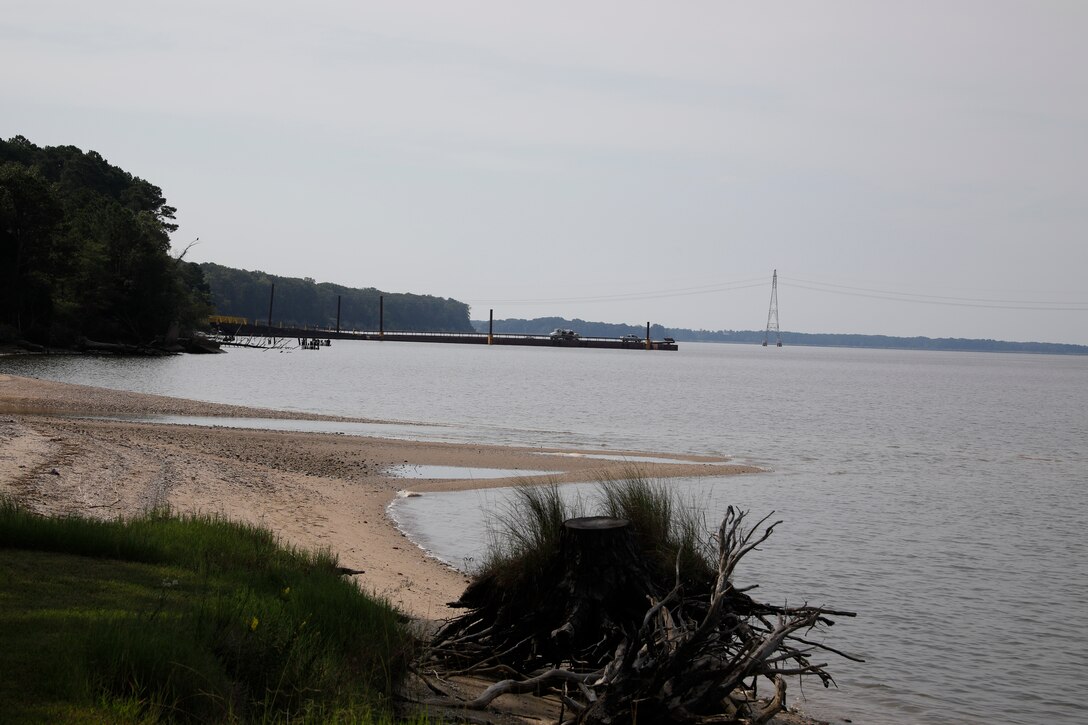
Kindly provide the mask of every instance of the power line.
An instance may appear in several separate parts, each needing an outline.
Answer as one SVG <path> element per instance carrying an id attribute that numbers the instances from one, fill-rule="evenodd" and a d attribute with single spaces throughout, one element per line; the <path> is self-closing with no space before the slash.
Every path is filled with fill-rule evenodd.
<path id="1" fill-rule="evenodd" d="M 924 294 L 846 285 L 807 279 L 786 277 L 781 280 L 788 287 L 831 294 L 906 303 L 973 308 L 1034 311 L 1088 311 L 1088 302 L 1072 301 L 1046 301 L 1015 299 L 979 298 L 932 294 Z M 624 302 L 672 298 L 730 292 L 759 287 L 766 285 L 765 277 L 746 279 L 695 286 L 616 294 L 560 297 L 465 299 L 468 303 L 512 306 L 525 305 Z"/>
<path id="2" fill-rule="evenodd" d="M 938 300 L 943 300 L 978 303 L 1041 305 L 1073 305 L 1088 306 L 1088 302 L 1075 301 L 1071 302 L 1061 301 L 1044 301 L 1012 299 L 973 298 L 894 291 L 851 286 L 813 280 L 794 278 L 796 282 L 855 291 L 883 294 L 889 294 L 912 298 L 930 298 Z"/>
<path id="3" fill-rule="evenodd" d="M 469 303 L 518 305 L 523 304 L 561 303 L 634 301 L 648 299 L 657 299 L 727 292 L 761 286 L 766 284 L 765 278 L 754 278 L 745 280 L 664 290 L 606 295 L 575 297 L 491 299 L 466 299 Z"/>
<path id="4" fill-rule="evenodd" d="M 813 281 L 795 280 L 787 285 L 798 288 L 825 293 L 890 301 L 945 306 L 1034 311 L 1088 311 L 1088 302 L 1065 302 L 981 299 L 933 295 L 927 295 L 853 287 Z"/>

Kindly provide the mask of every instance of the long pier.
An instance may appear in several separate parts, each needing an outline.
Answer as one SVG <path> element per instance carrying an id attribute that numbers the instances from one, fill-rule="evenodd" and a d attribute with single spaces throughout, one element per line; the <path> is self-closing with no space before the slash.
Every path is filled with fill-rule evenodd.
<path id="1" fill-rule="evenodd" d="M 423 332 L 339 330 L 315 327 L 277 326 L 219 323 L 214 326 L 220 335 L 237 337 L 357 340 L 364 341 L 388 341 L 493 345 L 511 345 L 549 347 L 599 348 L 676 351 L 679 346 L 670 338 L 655 340 L 647 338 L 631 339 L 604 337 L 568 337 L 545 335 L 513 334 L 492 334 L 476 332 Z"/>

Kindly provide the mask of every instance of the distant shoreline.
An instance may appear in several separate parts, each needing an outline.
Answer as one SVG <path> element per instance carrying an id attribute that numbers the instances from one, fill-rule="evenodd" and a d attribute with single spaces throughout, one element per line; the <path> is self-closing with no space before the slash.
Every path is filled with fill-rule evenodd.
<path id="1" fill-rule="evenodd" d="M 807 333 L 783 331 L 780 335 L 783 346 L 829 347 L 855 349 L 882 349 L 959 352 L 993 352 L 1062 355 L 1088 355 L 1088 345 L 1064 343 L 1002 341 L 989 339 L 909 337 L 847 333 Z M 557 327 L 573 329 L 581 335 L 621 337 L 626 334 L 645 334 L 645 326 L 584 321 L 580 319 L 571 320 L 555 317 L 528 319 L 507 319 L 494 321 L 494 333 L 546 334 Z M 761 345 L 766 338 L 769 345 L 774 346 L 778 338 L 773 332 L 768 336 L 763 330 L 699 330 L 651 325 L 651 334 L 655 337 L 670 337 L 679 342 L 696 342 Z M 471 320 L 476 331 L 486 332 L 490 323 L 486 320 Z"/>
<path id="2" fill-rule="evenodd" d="M 844 344 L 818 343 L 797 341 L 794 336 L 800 333 L 787 333 L 789 339 L 783 338 L 783 346 L 802 347 L 815 347 L 839 349 L 857 349 L 894 350 L 928 352 L 976 352 L 1008 354 L 1054 355 L 1073 356 L 1088 355 L 1088 346 L 1070 345 L 1051 343 L 1024 343 L 1006 342 L 997 344 L 1014 346 L 1019 345 L 1056 345 L 1062 347 L 1073 347 L 1078 349 L 1071 351 L 1053 351 L 1045 350 L 1005 348 L 998 347 L 990 348 L 975 348 L 948 346 L 924 346 L 865 344 Z M 705 342 L 711 344 L 760 345 L 760 343 L 736 340 L 684 340 L 675 337 L 678 341 L 691 342 Z M 941 339 L 923 338 L 938 343 Z"/>

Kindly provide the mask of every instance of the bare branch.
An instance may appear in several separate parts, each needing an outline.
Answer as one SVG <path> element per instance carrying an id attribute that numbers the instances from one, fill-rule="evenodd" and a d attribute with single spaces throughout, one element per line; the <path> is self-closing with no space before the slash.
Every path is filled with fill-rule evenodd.
<path id="1" fill-rule="evenodd" d="M 601 567 L 596 554 L 576 550 L 568 562 L 561 553 L 551 567 L 533 575 L 534 600 L 523 610 L 506 590 L 483 591 L 482 606 L 444 625 L 431 652 L 432 664 L 450 666 L 455 673 L 501 672 L 512 676 L 489 687 L 474 700 L 459 705 L 474 710 L 485 709 L 502 694 L 533 692 L 563 684 L 560 700 L 570 723 L 630 725 L 635 721 L 738 722 L 764 723 L 785 707 L 786 676 L 817 677 L 826 685 L 833 682 L 823 663 L 813 664 L 808 656 L 819 649 L 857 662 L 861 659 L 804 638 L 798 632 L 833 623 L 829 615 L 850 616 L 854 614 L 810 606 L 792 607 L 762 604 L 748 595 L 757 585 L 737 589 L 732 578 L 740 560 L 766 542 L 781 521 L 771 521 L 772 512 L 748 528 L 748 512 L 729 506 L 716 531 L 713 580 L 692 586 L 682 570 L 679 550 L 672 564 L 672 583 L 656 581 L 624 539 L 597 533 L 592 541 L 630 559 L 608 559 L 613 568 Z M 765 702 L 755 701 L 755 682 L 765 677 L 775 682 L 773 698 Z M 591 562 L 590 574 L 571 570 L 572 562 Z M 646 601 L 646 607 L 631 609 L 631 601 Z M 475 582 L 474 587 L 498 586 L 495 582 Z"/>
<path id="2" fill-rule="evenodd" d="M 598 677 L 600 673 L 589 673 L 579 674 L 563 669 L 552 669 L 536 677 L 521 681 L 511 680 L 504 680 L 490 686 L 477 698 L 464 704 L 466 709 L 484 709 L 495 699 L 504 694 L 513 694 L 531 692 L 544 685 L 559 682 L 587 683 Z"/>

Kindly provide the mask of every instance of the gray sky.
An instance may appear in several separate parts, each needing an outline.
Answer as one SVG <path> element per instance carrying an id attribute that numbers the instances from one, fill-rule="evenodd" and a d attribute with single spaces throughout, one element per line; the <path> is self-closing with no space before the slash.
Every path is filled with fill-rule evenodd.
<path id="1" fill-rule="evenodd" d="M 1088 198 L 1088 3 L 1083 0 L 716 2 L 204 2 L 4 0 L 0 32 L 0 137 L 22 134 L 38 145 L 73 144 L 158 185 L 178 212 L 177 250 L 200 237 L 187 258 L 350 285 L 440 295 L 470 302 L 473 318 L 555 316 L 712 329 L 760 329 L 766 324 L 772 269 L 779 269 L 780 320 L 783 330 L 970 337 L 1088 343 Z"/>

